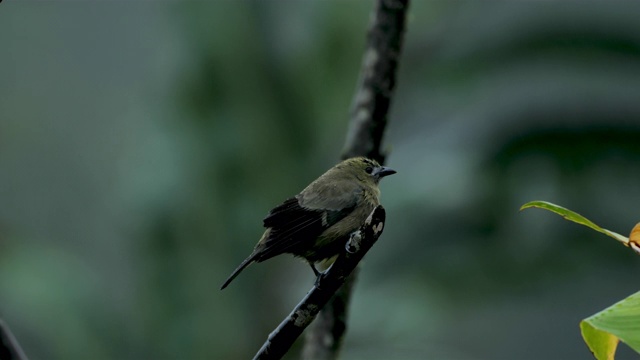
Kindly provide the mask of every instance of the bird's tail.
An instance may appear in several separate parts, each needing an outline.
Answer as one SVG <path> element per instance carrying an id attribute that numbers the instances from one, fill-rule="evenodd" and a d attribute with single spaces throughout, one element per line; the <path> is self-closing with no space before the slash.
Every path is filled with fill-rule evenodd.
<path id="1" fill-rule="evenodd" d="M 239 275 L 239 273 L 255 261 L 256 256 L 258 255 L 257 253 L 253 253 L 240 264 L 233 272 L 223 284 L 220 289 L 221 290 L 225 289 L 230 283 L 232 281 Z"/>

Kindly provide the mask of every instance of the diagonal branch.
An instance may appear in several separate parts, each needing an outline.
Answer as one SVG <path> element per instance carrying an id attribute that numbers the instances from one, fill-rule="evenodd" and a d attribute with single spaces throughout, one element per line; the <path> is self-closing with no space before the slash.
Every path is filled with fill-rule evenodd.
<path id="1" fill-rule="evenodd" d="M 13 335 L 6 324 L 0 318 L 0 359 L 7 360 L 27 360 L 27 358 Z"/>
<path id="2" fill-rule="evenodd" d="M 342 155 L 343 159 L 356 156 L 365 156 L 383 163 L 385 157 L 381 149 L 381 145 L 396 78 L 396 73 L 405 27 L 406 16 L 409 0 L 377 0 L 369 29 L 360 77 L 352 105 L 350 124 Z M 370 246 L 370 244 L 355 262 L 350 263 L 348 272 L 343 262 L 354 255 L 347 252 L 340 255 L 320 283 L 321 287 L 314 287 L 294 310 L 269 337 L 254 359 L 279 359 L 286 353 L 305 328 L 326 304 L 319 317 L 308 332 L 302 356 L 306 359 L 332 359 L 336 357 L 346 329 L 346 315 L 352 287 L 355 282 L 355 266 Z M 376 209 L 360 232 L 365 234 L 363 240 L 367 238 L 367 230 L 371 232 L 384 222 L 385 211 L 381 206 Z M 371 244 L 379 237 L 382 227 L 379 228 Z"/>
<path id="3" fill-rule="evenodd" d="M 314 319 L 320 310 L 326 305 L 336 292 L 345 282 L 363 257 L 377 240 L 383 231 L 386 214 L 384 209 L 380 204 L 371 213 L 361 228 L 352 234 L 346 246 L 346 250 L 340 254 L 329 270 L 323 273 L 316 284 L 289 315 L 269 336 L 267 340 L 255 356 L 254 360 L 280 359 L 291 347 L 295 341 L 303 331 Z"/>

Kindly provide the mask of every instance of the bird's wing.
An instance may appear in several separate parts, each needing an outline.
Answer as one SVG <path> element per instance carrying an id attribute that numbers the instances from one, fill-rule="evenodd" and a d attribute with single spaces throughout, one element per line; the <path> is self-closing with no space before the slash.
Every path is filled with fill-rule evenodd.
<path id="1" fill-rule="evenodd" d="M 340 179 L 329 181 L 326 179 L 320 178 L 312 183 L 297 196 L 302 206 L 309 209 L 316 209 L 341 210 L 350 207 L 355 206 L 358 199 L 362 193 L 362 189 L 356 181 L 349 179 Z"/>
<path id="2" fill-rule="evenodd" d="M 259 262 L 277 255 L 294 250 L 299 246 L 313 242 L 322 232 L 341 220 L 353 211 L 356 206 L 359 193 L 357 188 L 343 187 L 344 193 L 335 190 L 333 185 L 341 184 L 332 184 L 322 187 L 311 189 L 312 184 L 299 195 L 289 199 L 271 211 L 264 220 L 264 226 L 271 229 L 260 253 Z M 313 196 L 305 196 L 309 190 L 317 190 L 312 192 Z"/>

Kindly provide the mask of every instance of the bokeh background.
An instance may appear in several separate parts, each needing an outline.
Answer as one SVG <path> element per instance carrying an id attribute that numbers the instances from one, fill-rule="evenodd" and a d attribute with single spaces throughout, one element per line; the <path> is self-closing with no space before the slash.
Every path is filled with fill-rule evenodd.
<path id="1" fill-rule="evenodd" d="M 306 264 L 285 256 L 249 268 L 224 292 L 218 286 L 249 252 L 262 233 L 261 220 L 271 207 L 297 192 L 339 159 L 347 127 L 348 113 L 359 70 L 372 1 L 142 1 L 5 1 L 0 6 L 0 316 L 8 323 L 31 359 L 249 359 L 268 335 L 312 285 L 314 279 Z M 637 221 L 640 192 L 640 5 L 636 3 L 417 1 L 411 7 L 405 46 L 385 140 L 389 164 L 399 172 L 381 185 L 388 219 L 384 235 L 366 258 L 353 299 L 342 359 L 588 359 L 590 355 L 579 334 L 578 321 L 639 290 L 639 258 L 611 239 L 540 210 L 518 211 L 529 200 L 548 200 L 576 210 L 601 225 L 626 235 Z M 622 344 L 619 359 L 637 357 Z"/>

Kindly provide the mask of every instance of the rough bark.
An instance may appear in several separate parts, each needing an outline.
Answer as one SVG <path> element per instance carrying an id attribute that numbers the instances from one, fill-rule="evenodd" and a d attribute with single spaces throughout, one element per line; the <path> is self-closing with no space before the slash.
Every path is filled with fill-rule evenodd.
<path id="1" fill-rule="evenodd" d="M 396 81 L 396 72 L 401 51 L 407 11 L 409 0 L 378 0 L 372 17 L 359 80 L 352 106 L 350 124 L 342 157 L 366 156 L 383 162 L 385 156 L 381 148 L 382 139 L 387 122 L 387 117 Z"/>

